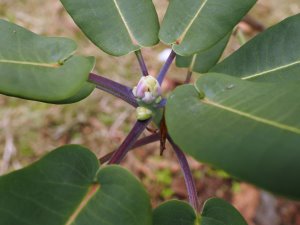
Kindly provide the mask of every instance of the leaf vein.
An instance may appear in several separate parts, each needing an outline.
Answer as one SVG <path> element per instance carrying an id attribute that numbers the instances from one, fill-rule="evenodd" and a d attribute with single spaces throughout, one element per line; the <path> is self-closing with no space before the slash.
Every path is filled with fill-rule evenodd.
<path id="1" fill-rule="evenodd" d="M 179 37 L 177 41 L 175 42 L 178 44 L 180 44 L 182 42 L 186 35 L 189 30 L 195 21 L 202 11 L 208 1 L 209 0 L 204 0 L 202 4 L 200 5 L 198 10 L 195 15 L 191 20 L 184 31 L 183 32 Z"/>
<path id="2" fill-rule="evenodd" d="M 71 215 L 69 219 L 66 223 L 66 225 L 71 225 L 76 219 L 80 213 L 85 207 L 88 203 L 96 194 L 100 188 L 100 184 L 95 184 L 91 186 L 87 193 L 84 197 L 79 205 L 75 210 L 73 214 Z"/>
<path id="3" fill-rule="evenodd" d="M 130 29 L 130 28 L 122 12 L 120 7 L 117 2 L 117 0 L 113 0 L 119 14 L 121 19 L 124 24 L 129 35 L 133 45 L 139 45 L 138 41 L 137 41 L 132 32 Z"/>
<path id="4" fill-rule="evenodd" d="M 0 63 L 13 64 L 27 65 L 32 66 L 46 67 L 53 68 L 57 68 L 61 65 L 57 63 L 48 63 L 34 62 L 24 61 L 10 60 L 0 59 Z"/>
<path id="5" fill-rule="evenodd" d="M 268 70 L 262 72 L 247 76 L 242 78 L 242 80 L 246 80 L 255 78 L 266 74 L 274 72 L 285 69 L 286 68 L 299 64 L 300 64 L 300 61 L 298 61 L 285 65 L 281 66 Z"/>
<path id="6" fill-rule="evenodd" d="M 255 121 L 259 122 L 284 130 L 300 135 L 300 129 L 281 123 L 274 121 L 269 120 L 265 118 L 259 117 L 245 112 L 217 103 L 205 98 L 206 99 L 202 99 L 201 102 L 208 105 L 214 106 L 221 109 L 231 112 Z"/>

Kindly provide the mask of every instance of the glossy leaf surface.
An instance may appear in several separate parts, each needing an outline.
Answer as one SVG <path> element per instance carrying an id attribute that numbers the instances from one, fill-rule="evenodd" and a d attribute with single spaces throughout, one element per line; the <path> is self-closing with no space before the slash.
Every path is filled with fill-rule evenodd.
<path id="1" fill-rule="evenodd" d="M 200 77 L 195 86 L 187 85 L 177 88 L 170 97 L 166 109 L 166 120 L 168 129 L 172 138 L 181 149 L 199 160 L 213 165 L 226 171 L 239 178 L 276 193 L 294 198 L 300 199 L 300 181 L 299 177 L 300 165 L 298 161 L 300 154 L 299 148 L 300 142 L 300 100 L 299 84 L 284 85 L 275 83 L 260 83 L 245 81 L 230 76 L 218 74 L 208 74 Z M 205 92 L 205 98 L 201 98 Z"/>
<path id="2" fill-rule="evenodd" d="M 7 95 L 33 100 L 53 103 L 66 100 L 77 95 L 86 83 L 88 76 L 94 65 L 94 59 L 90 57 L 72 56 L 76 48 L 76 44 L 71 40 L 63 38 L 49 38 L 39 36 L 21 27 L 0 19 L 0 29 L 1 33 L 0 40 L 0 93 Z M 82 95 L 76 100 L 81 100 L 86 95 Z"/>
<path id="3" fill-rule="evenodd" d="M 144 46 L 154 46 L 158 41 L 158 34 L 159 26 L 157 14 L 153 4 L 151 0 L 91 0 L 87 1 L 77 0 L 61 0 L 62 3 L 75 22 L 91 41 L 97 46 L 107 53 L 112 55 L 119 56 L 124 55 L 137 50 Z"/>
<path id="4" fill-rule="evenodd" d="M 201 73 L 206 73 L 214 66 L 215 66 L 221 57 L 228 42 L 231 36 L 231 32 L 226 36 L 214 46 L 211 48 L 207 50 L 192 56 L 177 56 L 176 59 L 176 65 L 179 67 L 185 68 L 189 68 L 191 71 Z"/>
<path id="5" fill-rule="evenodd" d="M 178 54 L 184 56 L 190 56 L 198 52 L 201 52 L 210 48 L 226 36 L 251 8 L 256 2 L 256 0 L 227 0 L 226 2 L 218 0 L 174 0 L 170 2 L 159 33 L 159 37 L 164 43 L 173 45 L 173 50 Z"/>
<path id="6" fill-rule="evenodd" d="M 148 196 L 141 184 L 127 171 L 117 166 L 109 166 L 99 169 L 98 161 L 94 154 L 88 150 L 80 146 L 70 145 L 55 150 L 37 162 L 24 169 L 11 173 L 0 178 L 0 224 L 21 225 L 101 225 L 114 225 L 118 224 L 129 225 L 141 225 L 141 220 L 143 225 L 152 225 L 152 216 L 150 204 Z"/>
<path id="7" fill-rule="evenodd" d="M 218 72 L 232 75 L 247 80 L 260 81 L 285 82 L 300 80 L 300 13 L 287 19 L 265 31 L 251 40 L 237 51 L 227 58 L 211 70 L 214 72 Z"/>

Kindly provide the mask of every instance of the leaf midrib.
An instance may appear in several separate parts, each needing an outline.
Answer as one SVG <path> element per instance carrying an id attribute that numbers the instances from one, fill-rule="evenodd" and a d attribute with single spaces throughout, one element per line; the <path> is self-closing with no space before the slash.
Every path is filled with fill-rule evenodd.
<path id="1" fill-rule="evenodd" d="M 10 60 L 0 59 L 0 65 L 1 63 L 6 64 L 15 64 L 26 65 L 33 66 L 44 67 L 53 68 L 57 68 L 61 66 L 59 63 L 46 63 L 36 62 L 24 61 Z"/>
<path id="2" fill-rule="evenodd" d="M 180 44 L 182 42 L 186 35 L 189 30 L 195 21 L 202 11 L 208 1 L 209 0 L 204 0 L 202 4 L 200 5 L 198 10 L 195 15 L 188 24 L 186 28 L 183 32 L 179 37 L 176 42 L 176 44 Z"/>
<path id="3" fill-rule="evenodd" d="M 128 24 L 122 12 L 120 7 L 117 2 L 117 0 L 113 0 L 117 10 L 119 14 L 122 21 L 123 22 L 128 33 L 130 38 L 133 45 L 139 45 L 139 44 L 135 37 L 130 29 Z"/>
<path id="4" fill-rule="evenodd" d="M 264 118 L 253 115 L 249 113 L 244 112 L 230 107 L 217 103 L 207 98 L 203 98 L 205 99 L 201 99 L 201 102 L 205 104 L 219 108 L 238 115 L 242 116 L 255 121 L 263 123 L 267 125 L 272 126 L 276 128 L 284 130 L 300 135 L 300 129 L 281 123 Z"/>
<path id="5" fill-rule="evenodd" d="M 89 202 L 95 195 L 100 189 L 100 184 L 96 183 L 98 184 L 92 184 L 94 185 L 90 186 L 86 194 L 83 198 L 79 205 L 78 206 L 74 211 L 72 215 L 71 215 L 69 219 L 66 223 L 65 225 L 71 225 L 76 219 L 80 213 L 85 207 Z"/>
<path id="6" fill-rule="evenodd" d="M 253 79 L 264 75 L 269 74 L 273 72 L 274 72 L 285 69 L 286 68 L 291 67 L 295 65 L 300 64 L 300 61 L 296 61 L 296 62 L 291 63 L 281 66 L 274 68 L 269 70 L 263 71 L 262 72 L 251 75 L 241 78 L 243 80 Z"/>
<path id="7" fill-rule="evenodd" d="M 198 56 L 197 54 L 194 54 L 192 58 L 191 62 L 189 66 L 189 70 L 192 72 L 193 72 L 195 68 L 196 60 Z"/>

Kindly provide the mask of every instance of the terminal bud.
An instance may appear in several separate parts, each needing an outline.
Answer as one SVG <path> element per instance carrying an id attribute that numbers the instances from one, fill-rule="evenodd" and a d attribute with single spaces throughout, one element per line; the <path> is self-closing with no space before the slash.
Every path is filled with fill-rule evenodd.
<path id="1" fill-rule="evenodd" d="M 149 104 L 150 104 L 156 101 L 161 95 L 161 89 L 160 85 L 156 79 L 156 78 L 150 75 L 146 75 L 148 76 L 143 76 L 140 80 L 137 86 L 133 88 L 133 94 L 136 98 L 144 103 Z"/>

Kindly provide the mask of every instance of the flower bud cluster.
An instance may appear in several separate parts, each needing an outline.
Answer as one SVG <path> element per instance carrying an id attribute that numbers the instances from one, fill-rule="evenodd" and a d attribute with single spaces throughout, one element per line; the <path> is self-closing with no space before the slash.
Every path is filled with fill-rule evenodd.
<path id="1" fill-rule="evenodd" d="M 138 83 L 138 85 L 137 86 L 133 88 L 133 95 L 139 100 L 146 104 L 158 103 L 161 99 L 161 89 L 160 85 L 156 79 L 156 78 L 150 75 L 146 76 L 143 76 Z"/>

